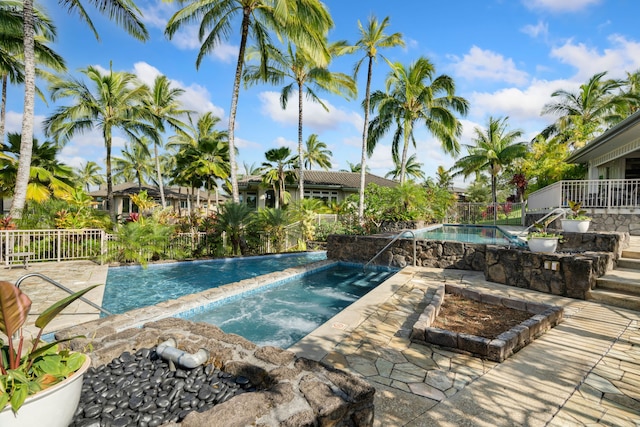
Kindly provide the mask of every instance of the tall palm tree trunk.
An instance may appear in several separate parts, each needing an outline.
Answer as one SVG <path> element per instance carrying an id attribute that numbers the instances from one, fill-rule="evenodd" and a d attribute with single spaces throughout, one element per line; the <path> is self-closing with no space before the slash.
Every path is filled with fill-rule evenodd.
<path id="1" fill-rule="evenodd" d="M 162 176 L 159 156 L 158 152 L 158 148 L 156 143 L 154 143 L 154 152 L 157 177 L 159 189 L 161 200 L 162 207 L 164 208 L 166 207 L 166 203 Z"/>
<path id="2" fill-rule="evenodd" d="M 298 83 L 298 98 L 299 104 L 298 127 L 298 146 L 299 168 L 299 199 L 301 202 L 304 198 L 304 173 L 303 142 L 303 91 L 302 83 Z"/>
<path id="3" fill-rule="evenodd" d="M 496 224 L 497 220 L 497 188 L 496 190 L 497 184 L 497 176 L 492 173 L 491 177 L 492 195 L 493 220 L 494 225 Z"/>
<path id="4" fill-rule="evenodd" d="M 109 216 L 115 227 L 116 223 L 116 212 L 114 199 L 113 192 L 112 171 L 111 158 L 111 132 L 109 127 L 105 127 L 103 131 L 104 133 L 106 153 L 106 157 L 105 161 L 106 165 L 107 196 L 107 202 L 109 210 Z"/>
<path id="5" fill-rule="evenodd" d="M 24 68 L 24 91 L 25 89 L 20 153 L 20 157 L 18 167 L 14 192 L 14 197 L 10 211 L 10 215 L 14 218 L 21 218 L 25 206 L 27 189 L 29 180 L 33 143 L 33 130 L 35 91 L 34 17 L 33 0 L 24 0 L 23 6 Z"/>
<path id="6" fill-rule="evenodd" d="M 243 67 L 250 20 L 250 10 L 245 8 L 243 15 L 241 35 L 241 39 L 234 81 L 231 106 L 229 118 L 229 127 L 228 131 L 229 151 L 230 175 L 232 190 L 232 201 L 239 204 L 239 193 L 237 177 L 237 169 L 235 153 L 235 122 Z"/>
<path id="7" fill-rule="evenodd" d="M 411 124 L 405 124 L 404 137 L 404 141 L 402 155 L 401 160 L 400 181 L 401 185 L 405 183 L 406 167 L 408 147 L 409 147 L 409 136 L 411 133 Z"/>
<path id="8" fill-rule="evenodd" d="M 372 57 L 369 57 L 367 79 L 365 98 L 364 126 L 363 133 L 362 145 L 360 179 L 359 199 L 358 214 L 358 218 L 360 225 L 364 225 L 364 196 L 366 181 L 366 156 L 367 150 L 368 128 L 370 104 L 370 91 L 372 75 L 372 68 L 373 62 Z"/>
<path id="9" fill-rule="evenodd" d="M 2 96 L 0 107 L 0 143 L 4 143 L 4 137 L 6 117 L 6 105 L 7 93 L 8 77 L 6 74 L 2 76 L 2 93 L 1 98 Z"/>

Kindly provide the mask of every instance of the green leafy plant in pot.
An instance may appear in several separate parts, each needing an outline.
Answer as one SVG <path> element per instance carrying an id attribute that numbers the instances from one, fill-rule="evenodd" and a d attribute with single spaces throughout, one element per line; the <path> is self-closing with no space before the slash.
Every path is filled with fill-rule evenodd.
<path id="1" fill-rule="evenodd" d="M 529 249 L 534 252 L 543 252 L 552 253 L 556 250 L 558 243 L 562 238 L 562 235 L 552 232 L 546 231 L 546 224 L 536 222 L 533 226 L 535 230 L 529 233 L 527 237 Z"/>
<path id="2" fill-rule="evenodd" d="M 588 231 L 589 226 L 591 219 L 590 217 L 586 215 L 587 211 L 583 209 L 581 203 L 573 201 L 568 202 L 569 207 L 569 211 L 566 218 L 561 220 L 563 230 L 567 232 L 579 232 L 583 233 Z"/>
<path id="3" fill-rule="evenodd" d="M 29 342 L 25 339 L 23 328 L 31 307 L 31 299 L 14 285 L 6 281 L 0 281 L 0 330 L 6 337 L 6 342 L 0 335 L 0 416 L 9 404 L 13 412 L 17 413 L 28 397 L 53 386 L 71 376 L 83 366 L 88 359 L 86 355 L 59 348 L 59 344 L 77 337 L 73 337 L 51 343 L 47 343 L 41 340 L 44 328 L 65 308 L 98 285 L 90 286 L 59 301 L 41 313 L 35 321 L 35 325 L 39 330 L 36 338 Z M 42 420 L 48 419 L 41 414 Z"/>

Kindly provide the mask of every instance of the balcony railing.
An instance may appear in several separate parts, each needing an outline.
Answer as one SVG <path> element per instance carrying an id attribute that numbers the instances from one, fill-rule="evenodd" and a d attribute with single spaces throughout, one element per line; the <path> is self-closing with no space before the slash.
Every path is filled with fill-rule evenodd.
<path id="1" fill-rule="evenodd" d="M 615 209 L 620 210 L 640 208 L 640 179 L 610 179 L 608 180 L 582 180 L 560 181 L 530 194 L 528 198 L 528 211 L 544 211 L 552 208 L 567 207 L 569 201 L 580 202 L 583 209 Z"/>

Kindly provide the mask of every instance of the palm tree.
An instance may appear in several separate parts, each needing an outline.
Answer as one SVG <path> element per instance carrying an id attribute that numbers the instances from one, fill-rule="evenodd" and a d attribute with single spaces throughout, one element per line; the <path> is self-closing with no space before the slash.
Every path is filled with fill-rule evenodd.
<path id="1" fill-rule="evenodd" d="M 73 172 L 72 168 L 59 162 L 56 157 L 61 148 L 49 140 L 40 144 L 36 138 L 32 143 L 33 152 L 26 198 L 40 203 L 47 200 L 52 196 L 61 197 L 71 192 L 73 184 Z M 0 163 L 0 180 L 2 184 L 1 192 L 9 195 L 14 188 L 17 177 L 17 170 L 21 153 L 21 135 L 17 133 L 9 133 L 6 144 L 0 145 L 0 149 L 4 155 Z"/>
<path id="2" fill-rule="evenodd" d="M 232 34 L 233 22 L 238 16 L 242 16 L 240 27 L 240 43 L 235 73 L 228 127 L 231 176 L 232 200 L 238 204 L 239 198 L 235 153 L 235 124 L 241 78 L 242 79 L 246 48 L 249 37 L 253 38 L 262 54 L 264 68 L 268 59 L 266 46 L 270 44 L 269 32 L 273 31 L 281 38 L 286 38 L 306 48 L 318 62 L 328 61 L 329 56 L 325 44 L 325 37 L 333 22 L 328 11 L 320 0 L 205 0 L 195 3 L 190 3 L 171 17 L 164 32 L 170 39 L 181 27 L 200 21 L 199 37 L 202 44 L 196 62 L 196 69 L 200 66 L 202 59 Z"/>
<path id="3" fill-rule="evenodd" d="M 77 180 L 85 186 L 87 192 L 90 192 L 90 185 L 101 185 L 105 183 L 104 177 L 101 173 L 102 168 L 94 161 L 87 161 L 81 165 L 76 171 Z"/>
<path id="4" fill-rule="evenodd" d="M 332 152 L 327 147 L 326 143 L 319 140 L 317 134 L 311 134 L 306 141 L 306 149 L 304 152 L 304 164 L 307 169 L 311 169 L 314 163 L 323 169 L 328 170 L 331 168 L 331 160 Z"/>
<path id="5" fill-rule="evenodd" d="M 232 246 L 233 255 L 240 255 L 241 249 L 245 246 L 244 242 L 243 231 L 254 221 L 254 211 L 247 205 L 243 203 L 228 202 L 222 205 L 219 215 L 217 216 L 220 229 L 227 232 Z"/>
<path id="6" fill-rule="evenodd" d="M 523 130 L 508 130 L 508 116 L 501 119 L 489 117 L 486 130 L 475 127 L 474 132 L 476 136 L 473 140 L 475 145 L 466 145 L 468 155 L 456 161 L 453 168 L 458 170 L 457 175 L 461 174 L 467 177 L 472 174 L 487 170 L 491 177 L 491 187 L 494 221 L 497 219 L 497 178 L 503 168 L 511 164 L 517 159 L 523 158 L 527 152 L 527 143 L 516 141 L 523 136 Z"/>
<path id="7" fill-rule="evenodd" d="M 352 163 L 348 161 L 347 160 L 348 169 L 342 169 L 341 172 L 361 173 L 362 168 L 360 163 Z M 369 166 L 366 166 L 366 172 L 370 171 L 369 170 Z"/>
<path id="8" fill-rule="evenodd" d="M 385 30 L 389 23 L 389 17 L 385 17 L 380 23 L 375 16 L 370 16 L 366 29 L 359 20 L 358 25 L 360 31 L 361 37 L 354 46 L 348 48 L 349 53 L 354 53 L 358 51 L 364 52 L 364 56 L 356 63 L 354 70 L 354 78 L 358 73 L 360 68 L 366 57 L 368 59 L 367 78 L 366 89 L 364 103 L 364 121 L 362 141 L 361 161 L 360 164 L 365 166 L 360 168 L 361 175 L 360 179 L 359 200 L 358 214 L 359 222 L 362 224 L 364 220 L 364 200 L 365 180 L 367 149 L 370 103 L 371 84 L 372 76 L 373 62 L 377 60 L 378 50 L 381 48 L 404 47 L 404 42 L 401 33 L 394 33 L 390 35 L 385 34 Z"/>
<path id="9" fill-rule="evenodd" d="M 286 238 L 286 227 L 292 222 L 292 211 L 279 208 L 266 208 L 259 211 L 259 221 L 262 228 L 269 238 L 275 245 L 275 251 L 278 253 L 283 252 Z"/>
<path id="10" fill-rule="evenodd" d="M 303 143 L 303 94 L 309 99 L 320 104 L 328 112 L 328 108 L 317 95 L 316 91 L 322 91 L 349 96 L 355 96 L 356 92 L 355 80 L 343 73 L 330 72 L 326 65 L 322 65 L 315 61 L 312 55 L 299 46 L 295 47 L 289 42 L 286 53 L 282 53 L 272 46 L 267 47 L 269 60 L 265 71 L 261 65 L 249 64 L 244 75 L 245 84 L 254 84 L 261 81 L 269 82 L 273 84 L 280 84 L 288 80 L 292 81 L 282 88 L 280 97 L 281 107 L 285 110 L 290 96 L 297 88 L 298 106 L 298 162 L 299 200 L 304 199 L 304 166 Z M 343 44 L 339 42 L 331 45 L 328 50 L 332 53 L 337 53 Z M 249 58 L 261 54 L 257 49 L 253 49 L 248 53 Z"/>
<path id="11" fill-rule="evenodd" d="M 113 157 L 113 177 L 115 181 L 126 182 L 137 181 L 139 191 L 142 191 L 142 185 L 147 183 L 145 178 L 153 175 L 153 169 L 151 161 L 151 155 L 149 149 L 149 141 L 145 136 L 138 141 L 134 141 L 132 144 L 127 144 L 121 152 L 121 157 Z"/>
<path id="12" fill-rule="evenodd" d="M 111 220 L 115 223 L 116 217 L 112 188 L 112 172 L 111 157 L 113 130 L 120 129 L 135 141 L 138 134 L 149 134 L 153 131 L 150 125 L 144 122 L 142 103 L 147 96 L 148 88 L 137 81 L 135 75 L 127 72 L 115 72 L 111 70 L 105 74 L 95 67 L 90 66 L 80 71 L 93 83 L 93 90 L 82 81 L 71 78 L 67 79 L 58 78 L 50 86 L 52 100 L 70 98 L 76 102 L 69 106 L 61 106 L 44 122 L 46 134 L 55 136 L 57 141 L 67 141 L 77 134 L 96 128 L 102 133 L 106 150 L 106 168 L 107 198 Z"/>
<path id="13" fill-rule="evenodd" d="M 24 106 L 22 125 L 22 135 L 21 152 L 14 197 L 11 208 L 11 216 L 15 218 L 21 218 L 26 198 L 26 193 L 29 177 L 33 136 L 35 85 L 35 41 L 33 0 L 23 0 L 23 26 L 24 80 L 25 85 Z M 105 0 L 100 2 L 94 2 L 100 12 L 114 20 L 130 34 L 140 40 L 148 39 L 148 33 L 139 18 L 140 11 L 132 1 Z M 59 4 L 63 6 L 70 12 L 77 12 L 82 20 L 90 27 L 97 39 L 98 37 L 96 30 L 80 0 L 58 0 Z"/>
<path id="14" fill-rule="evenodd" d="M 15 0 L 0 0 L 0 20 L 2 24 L 0 28 L 0 77 L 2 81 L 2 97 L 0 105 L 0 141 L 4 141 L 4 134 L 6 119 L 7 85 L 9 81 L 14 84 L 20 84 L 24 82 L 24 65 L 21 59 L 23 55 L 23 25 L 22 2 Z M 56 36 L 56 29 L 51 20 L 42 11 L 35 9 L 34 23 L 35 27 L 34 49 L 35 61 L 39 66 L 35 72 L 42 77 L 47 78 L 49 74 L 41 66 L 47 67 L 57 72 L 62 72 L 66 70 L 64 59 L 47 45 L 54 41 Z M 39 95 L 44 100 L 42 93 L 36 88 Z"/>
<path id="15" fill-rule="evenodd" d="M 623 87 L 625 81 L 617 79 L 605 79 L 606 71 L 594 75 L 575 92 L 564 90 L 558 90 L 552 93 L 553 102 L 546 104 L 543 109 L 542 114 L 552 114 L 558 116 L 557 120 L 542 132 L 543 137 L 558 136 L 566 143 L 575 148 L 579 148 L 611 126 L 622 120 L 624 116 L 620 114 L 629 103 L 629 96 L 620 96 L 619 89 Z"/>
<path id="16" fill-rule="evenodd" d="M 266 184 L 272 185 L 275 192 L 277 188 L 278 197 L 276 199 L 276 208 L 284 206 L 285 202 L 285 184 L 293 179 L 296 158 L 291 156 L 291 150 L 287 147 L 281 147 L 268 150 L 265 154 L 266 162 L 262 162 L 262 167 L 263 179 Z"/>
<path id="17" fill-rule="evenodd" d="M 158 148 L 163 146 L 162 139 L 162 134 L 166 131 L 165 124 L 169 127 L 176 131 L 185 127 L 185 124 L 178 118 L 183 115 L 189 113 L 187 110 L 182 109 L 178 97 L 184 93 L 184 90 L 179 88 L 172 88 L 169 80 L 166 76 L 162 75 L 155 78 L 153 86 L 149 92 L 148 96 L 144 101 L 144 105 L 150 115 L 150 120 L 154 127 L 154 131 L 151 136 L 154 146 L 154 157 L 158 184 L 161 200 L 162 208 L 166 207 L 166 203 Z"/>
<path id="18" fill-rule="evenodd" d="M 378 109 L 378 116 L 371 121 L 369 128 L 368 153 L 372 154 L 376 144 L 393 125 L 397 126 L 392 142 L 392 154 L 397 157 L 402 140 L 402 148 L 400 182 L 404 184 L 409 144 L 410 140 L 415 148 L 414 128 L 420 121 L 425 125 L 428 131 L 439 139 L 445 152 L 455 155 L 459 152 L 459 143 L 457 139 L 461 134 L 462 126 L 454 113 L 465 115 L 468 109 L 468 102 L 463 98 L 455 95 L 455 85 L 453 79 L 446 75 L 435 76 L 435 67 L 428 59 L 421 57 L 407 69 L 401 63 L 395 63 L 386 80 L 386 92 L 376 91 L 371 95 L 371 110 Z"/>
<path id="19" fill-rule="evenodd" d="M 425 180 L 425 175 L 421 168 L 423 164 L 418 162 L 417 161 L 416 154 L 412 154 L 407 160 L 405 167 L 405 173 L 406 177 L 413 178 L 416 180 Z M 401 171 L 401 165 L 398 158 L 394 158 L 395 168 L 386 174 L 384 178 L 389 178 L 395 180 L 399 178 Z"/>
<path id="20" fill-rule="evenodd" d="M 446 189 L 451 191 L 453 182 L 452 177 L 449 171 L 445 169 L 443 165 L 439 165 L 436 170 L 437 183 L 438 187 Z"/>

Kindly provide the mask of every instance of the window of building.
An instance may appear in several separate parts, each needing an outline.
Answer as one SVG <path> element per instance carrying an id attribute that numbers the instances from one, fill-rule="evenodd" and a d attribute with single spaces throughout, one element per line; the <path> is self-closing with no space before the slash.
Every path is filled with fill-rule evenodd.
<path id="1" fill-rule="evenodd" d="M 255 209 L 257 208 L 257 193 L 253 192 L 250 192 L 246 193 L 246 203 L 250 208 Z"/>
<path id="2" fill-rule="evenodd" d="M 131 200 L 128 198 L 123 198 L 122 201 L 122 213 L 130 213 L 131 211 Z"/>
<path id="3" fill-rule="evenodd" d="M 309 198 L 322 200 L 326 204 L 328 205 L 334 202 L 338 202 L 338 191 L 322 190 L 305 190 L 305 198 Z"/>

